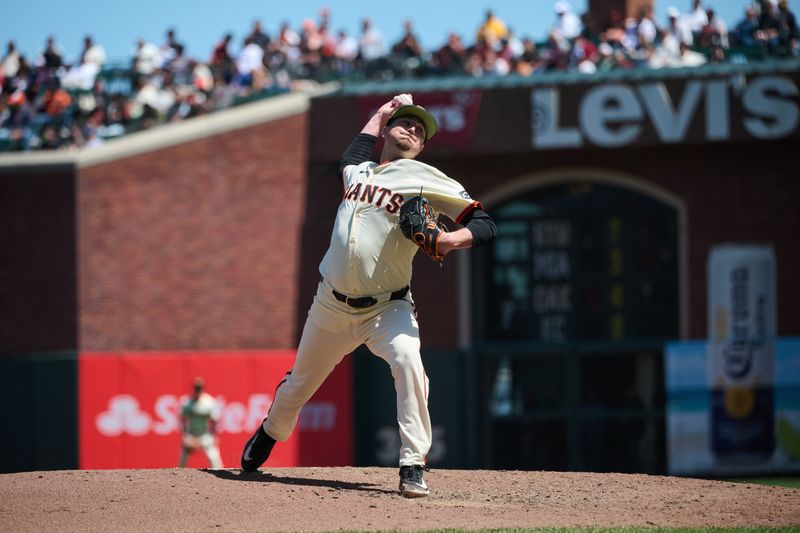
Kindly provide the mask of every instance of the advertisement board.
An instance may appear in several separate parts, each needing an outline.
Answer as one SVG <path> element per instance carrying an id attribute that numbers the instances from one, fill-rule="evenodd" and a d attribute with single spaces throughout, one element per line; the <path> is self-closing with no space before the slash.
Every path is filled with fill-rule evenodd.
<path id="1" fill-rule="evenodd" d="M 531 145 L 537 150 L 592 147 L 611 148 L 667 144 L 701 143 L 749 140 L 773 140 L 797 136 L 800 131 L 800 108 L 796 98 L 800 92 L 797 73 L 785 75 L 739 75 L 728 78 L 700 78 L 694 77 L 653 80 L 635 83 L 588 83 L 534 88 L 530 93 Z"/>
<path id="2" fill-rule="evenodd" d="M 713 390 L 709 387 L 707 357 L 707 342 L 703 340 L 667 343 L 665 361 L 667 437 L 667 457 L 668 473 L 674 475 L 747 475 L 800 473 L 800 338 L 777 338 L 774 347 L 774 382 L 773 425 L 774 445 L 767 456 L 741 455 L 742 460 L 732 461 L 726 454 L 720 454 L 713 438 Z M 741 425 L 742 437 L 746 437 L 747 425 Z"/>
<path id="3" fill-rule="evenodd" d="M 268 412 L 276 387 L 293 364 L 295 351 L 264 351 L 235 352 L 81 353 L 78 361 L 79 403 L 79 469 L 153 468 L 177 466 L 181 449 L 180 408 L 182 400 L 190 394 L 194 377 L 204 377 L 205 391 L 217 399 L 219 412 L 218 428 L 219 444 L 224 467 L 238 467 L 242 446 Z M 276 446 L 268 462 L 269 466 L 337 466 L 353 464 L 352 429 L 352 375 L 350 358 L 345 358 L 301 411 L 297 427 L 289 440 Z M 201 452 L 191 455 L 187 467 L 209 467 L 205 457 Z"/>

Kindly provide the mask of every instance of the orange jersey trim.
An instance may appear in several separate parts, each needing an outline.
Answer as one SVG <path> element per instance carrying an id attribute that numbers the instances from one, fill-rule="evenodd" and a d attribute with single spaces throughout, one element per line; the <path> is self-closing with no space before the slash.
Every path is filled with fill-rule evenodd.
<path id="1" fill-rule="evenodd" d="M 476 208 L 483 209 L 482 205 L 479 201 L 474 201 L 466 207 L 458 216 L 455 220 L 456 223 L 460 224 L 464 217 L 469 213 Z"/>

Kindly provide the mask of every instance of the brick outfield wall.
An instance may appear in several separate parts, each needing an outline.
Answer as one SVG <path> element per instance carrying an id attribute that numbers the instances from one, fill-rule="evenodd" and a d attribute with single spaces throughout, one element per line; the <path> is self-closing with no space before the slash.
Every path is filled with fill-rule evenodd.
<path id="1" fill-rule="evenodd" d="M 178 350 L 281 348 L 295 347 L 299 237 L 305 215 L 307 115 L 299 115 L 124 159 L 80 169 L 77 179 L 80 349 L 90 351 L 167 349 Z"/>

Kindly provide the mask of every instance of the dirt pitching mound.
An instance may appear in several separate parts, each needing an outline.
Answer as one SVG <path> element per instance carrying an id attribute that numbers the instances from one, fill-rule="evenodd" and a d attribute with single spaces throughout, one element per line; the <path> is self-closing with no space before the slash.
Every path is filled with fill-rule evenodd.
<path id="1" fill-rule="evenodd" d="M 0 531 L 120 532 L 141 531 L 254 531 L 423 530 L 453 528 L 469 530 L 491 528 L 658 526 L 777 526 L 800 525 L 800 490 L 796 489 L 714 481 L 642 475 L 549 472 L 434 470 L 425 474 L 432 491 L 430 497 L 407 501 L 397 494 L 397 469 L 349 467 L 267 469 L 249 475 L 235 469 L 215 470 L 184 469 L 32 472 L 0 475 Z"/>

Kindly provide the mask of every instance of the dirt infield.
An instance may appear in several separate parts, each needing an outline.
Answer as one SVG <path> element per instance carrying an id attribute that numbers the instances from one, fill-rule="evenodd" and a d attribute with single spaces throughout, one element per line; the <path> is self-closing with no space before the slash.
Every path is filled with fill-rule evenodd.
<path id="1" fill-rule="evenodd" d="M 249 475 L 234 469 L 216 471 L 187 469 L 37 472 L 0 475 L 0 531 L 120 532 L 141 531 L 295 531 L 464 529 L 587 526 L 611 527 L 620 526 L 777 526 L 800 525 L 800 489 L 656 476 L 614 474 L 496 471 L 434 470 L 425 474 L 433 493 L 427 499 L 407 500 L 397 495 L 397 469 L 349 467 L 268 469 Z"/>

